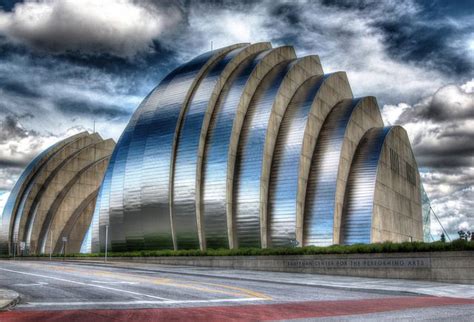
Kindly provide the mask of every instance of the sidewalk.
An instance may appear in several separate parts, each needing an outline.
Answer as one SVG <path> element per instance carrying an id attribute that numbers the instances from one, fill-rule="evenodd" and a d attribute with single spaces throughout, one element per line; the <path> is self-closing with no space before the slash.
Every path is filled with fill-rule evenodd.
<path id="1" fill-rule="evenodd" d="M 77 264 L 81 263 L 94 264 L 100 266 L 105 265 L 118 268 L 122 267 L 124 268 L 165 273 L 216 278 L 279 283 L 296 285 L 322 287 L 323 288 L 337 288 L 384 293 L 412 294 L 427 295 L 441 297 L 448 297 L 474 299 L 474 285 L 462 284 L 455 284 L 436 282 L 399 279 L 389 279 L 358 277 L 313 274 L 291 273 L 259 271 L 224 269 L 215 269 L 202 267 L 184 266 L 172 266 L 153 264 L 122 262 L 117 261 L 105 263 L 102 261 L 69 261 Z"/>
<path id="2" fill-rule="evenodd" d="M 14 291 L 9 290 L 0 288 L 0 311 L 6 310 L 10 307 L 15 305 L 20 299 L 20 297 L 18 293 Z"/>

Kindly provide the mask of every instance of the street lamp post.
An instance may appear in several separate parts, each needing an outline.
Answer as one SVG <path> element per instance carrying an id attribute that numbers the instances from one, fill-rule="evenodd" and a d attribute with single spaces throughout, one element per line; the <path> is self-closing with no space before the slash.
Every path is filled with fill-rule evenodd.
<path id="1" fill-rule="evenodd" d="M 66 254 L 66 250 L 68 238 L 65 236 L 62 237 L 63 245 L 63 260 L 65 260 Z"/>
<path id="2" fill-rule="evenodd" d="M 108 246 L 108 227 L 110 226 L 106 225 L 105 238 L 105 254 L 104 261 L 107 262 L 107 258 Z"/>
<path id="3" fill-rule="evenodd" d="M 53 237 L 53 233 L 51 230 L 50 239 L 50 250 L 49 259 L 51 262 L 52 258 L 52 249 Z"/>

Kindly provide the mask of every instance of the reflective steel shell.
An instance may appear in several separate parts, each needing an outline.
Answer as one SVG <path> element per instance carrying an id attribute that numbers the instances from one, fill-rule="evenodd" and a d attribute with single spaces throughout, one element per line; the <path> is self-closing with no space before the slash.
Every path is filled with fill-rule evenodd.
<path id="1" fill-rule="evenodd" d="M 304 221 L 304 245 L 330 245 L 339 243 L 340 221 L 349 166 L 358 143 L 365 132 L 373 127 L 379 127 L 384 126 L 374 97 L 367 97 L 363 98 L 341 100 L 331 111 L 325 121 L 318 138 L 311 165 L 311 169 L 308 181 L 308 188 L 306 197 Z"/>
<path id="2" fill-rule="evenodd" d="M 272 49 L 269 43 L 239 44 L 203 54 L 173 71 L 147 96 L 135 113 L 118 142 L 111 159 L 98 195 L 89 235 L 93 251 L 103 250 L 106 242 L 113 251 L 144 249 L 189 249 L 323 245 L 342 242 L 341 221 L 350 211 L 343 210 L 352 169 L 357 169 L 353 160 L 359 141 L 370 128 L 383 126 L 375 99 L 368 97 L 353 101 L 351 88 L 344 72 L 324 75 L 318 56 L 297 58 L 292 48 L 288 46 Z M 393 228 L 393 239 L 402 234 L 403 229 Z M 395 198 L 396 185 L 391 185 L 390 196 Z M 370 198 L 378 199 L 375 187 Z M 109 232 L 109 240 L 105 240 L 106 226 Z M 413 213 L 416 218 L 417 209 L 415 201 Z M 418 199 L 415 194 L 406 198 Z M 394 208 L 391 216 L 399 211 Z"/>

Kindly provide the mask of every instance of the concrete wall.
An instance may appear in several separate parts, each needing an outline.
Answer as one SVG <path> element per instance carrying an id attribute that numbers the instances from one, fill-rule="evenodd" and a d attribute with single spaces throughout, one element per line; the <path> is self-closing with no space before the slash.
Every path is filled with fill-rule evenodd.
<path id="1" fill-rule="evenodd" d="M 3 229 L 0 233 L 1 239 L 15 244 L 16 254 L 20 252 L 20 242 L 26 242 L 26 247 L 22 252 L 30 254 L 48 253 L 51 244 L 61 243 L 62 237 L 68 237 L 68 235 L 62 235 L 66 224 L 82 203 L 94 191 L 96 195 L 100 185 L 110 157 L 115 146 L 113 139 L 104 140 L 96 133 L 85 132 L 55 144 L 37 157 L 40 161 L 33 161 L 24 172 L 27 179 L 19 181 L 22 189 L 12 195 L 16 200 L 12 200 L 13 207 L 9 207 L 8 219 L 1 223 L 8 236 L 3 236 Z M 86 216 L 88 221 L 87 227 L 68 227 L 68 234 L 74 233 L 82 238 L 87 230 L 94 209 L 92 204 L 92 208 Z M 81 243 L 77 241 L 69 251 L 74 252 L 79 252 Z M 11 227 L 14 220 L 14 231 L 7 231 L 6 227 Z M 13 251 L 13 247 L 6 247 L 4 252 Z M 81 231 L 74 232 L 74 228 Z M 32 176 L 29 172 L 35 172 Z"/>
<path id="2" fill-rule="evenodd" d="M 17 227 L 15 223 L 15 232 L 13 238 L 17 241 L 26 241 L 28 249 L 36 249 L 36 239 L 33 240 L 33 244 L 30 243 L 33 229 L 38 213 L 40 213 L 45 202 L 51 200 L 51 192 L 52 190 L 61 188 L 60 183 L 57 179 L 57 174 L 68 161 L 72 159 L 85 148 L 101 141 L 101 137 L 97 134 L 92 134 L 84 133 L 84 134 L 66 144 L 44 162 L 44 166 L 40 169 L 32 180 L 32 190 L 26 191 L 23 197 L 25 201 L 24 206 L 19 208 L 17 215 L 20 219 L 20 223 Z M 69 142 L 69 139 L 64 140 Z"/>
<path id="3" fill-rule="evenodd" d="M 60 233 L 68 219 L 84 198 L 85 199 L 90 192 L 96 190 L 100 185 L 108 163 L 108 159 L 112 152 L 115 145 L 113 139 L 101 140 L 99 142 L 89 145 L 82 149 L 59 169 L 47 187 L 40 201 L 32 227 L 30 250 L 31 253 L 49 253 L 51 233 L 53 233 L 53 244 L 62 239 Z"/>
<path id="4" fill-rule="evenodd" d="M 420 187 L 421 181 L 417 166 L 406 131 L 401 126 L 396 126 L 390 131 L 385 140 L 378 166 L 377 173 L 377 181 L 375 186 L 371 240 L 372 243 L 387 241 L 399 242 L 410 241 L 423 241 L 423 226 L 421 212 L 421 192 Z M 390 151 L 391 149 L 398 154 L 398 171 L 394 171 L 391 167 Z M 413 168 L 416 180 L 416 184 L 410 183 L 407 177 L 407 163 Z"/>
<path id="5" fill-rule="evenodd" d="M 191 256 L 169 257 L 108 257 L 109 262 L 123 262 L 146 263 L 165 265 L 196 266 L 201 267 L 222 268 L 283 272 L 308 273 L 332 275 L 383 278 L 426 280 L 451 283 L 474 284 L 474 251 L 456 251 L 452 252 L 431 252 L 376 254 L 345 254 L 311 255 L 273 256 L 213 256 L 197 257 Z M 98 260 L 98 257 L 82 257 L 80 258 L 67 258 L 75 260 Z M 23 257 L 27 259 L 50 260 L 46 257 L 31 258 Z"/>

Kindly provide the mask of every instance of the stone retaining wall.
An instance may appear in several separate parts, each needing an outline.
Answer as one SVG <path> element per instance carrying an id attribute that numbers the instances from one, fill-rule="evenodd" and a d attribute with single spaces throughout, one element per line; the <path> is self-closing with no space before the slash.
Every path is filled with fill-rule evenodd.
<path id="1" fill-rule="evenodd" d="M 474 251 L 456 251 L 454 252 L 399 253 L 355 254 L 307 255 L 269 256 L 242 256 L 170 257 L 109 257 L 109 261 L 113 262 L 118 261 L 125 262 L 148 263 L 167 265 L 191 266 L 269 271 L 311 273 L 335 275 L 385 278 L 395 278 L 421 280 L 427 280 L 453 283 L 474 284 Z M 84 257 L 82 258 L 67 258 L 79 260 L 97 260 L 97 257 Z"/>

